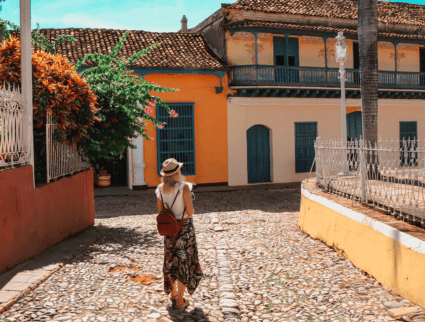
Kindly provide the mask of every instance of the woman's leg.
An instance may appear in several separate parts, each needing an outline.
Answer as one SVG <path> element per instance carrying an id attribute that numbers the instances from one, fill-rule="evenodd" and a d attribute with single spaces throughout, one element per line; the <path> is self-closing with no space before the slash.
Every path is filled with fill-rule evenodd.
<path id="1" fill-rule="evenodd" d="M 177 285 L 177 280 L 175 280 L 173 284 L 172 283 L 173 288 L 170 295 L 171 298 L 176 297 L 178 292 Z"/>
<path id="2" fill-rule="evenodd" d="M 177 301 L 176 306 L 180 306 L 180 305 L 184 304 L 184 300 L 183 297 L 185 290 L 186 286 L 178 280 L 177 281 L 178 286 Z"/>

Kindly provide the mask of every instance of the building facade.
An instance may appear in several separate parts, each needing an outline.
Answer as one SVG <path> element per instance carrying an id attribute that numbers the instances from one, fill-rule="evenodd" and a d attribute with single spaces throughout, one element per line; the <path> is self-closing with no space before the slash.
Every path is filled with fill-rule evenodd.
<path id="1" fill-rule="evenodd" d="M 258 2 L 250 0 L 240 0 L 232 4 L 225 4 L 216 12 L 190 31 L 202 34 L 216 54 L 233 68 L 229 78 L 229 96 L 227 100 L 229 160 L 229 185 L 263 184 L 268 182 L 290 184 L 304 180 L 314 168 L 314 141 L 317 136 L 330 139 L 340 138 L 341 128 L 341 90 L 339 77 L 339 66 L 335 58 L 334 46 L 338 32 L 343 31 L 348 45 L 346 67 L 346 104 L 347 136 L 351 139 L 359 139 L 362 133 L 361 102 L 359 66 L 359 49 L 357 29 L 357 1 L 336 0 L 328 2 L 317 0 L 308 1 L 266 0 Z M 425 132 L 425 43 L 423 6 L 399 3 L 379 2 L 379 31 L 378 35 L 379 93 L 378 132 L 384 139 L 395 140 L 404 137 L 422 137 Z"/>
<path id="2" fill-rule="evenodd" d="M 124 150 L 122 157 L 111 162 L 99 160 L 95 166 L 97 171 L 103 167 L 111 176 L 112 185 L 127 185 L 131 189 L 145 189 L 159 184 L 159 172 L 164 160 L 172 157 L 185 164 L 182 170 L 188 181 L 195 182 L 199 185 L 227 185 L 228 172 L 227 119 L 227 66 L 211 51 L 201 35 L 192 33 L 173 32 L 165 33 L 138 31 L 130 31 L 117 57 L 131 57 L 131 55 L 155 43 L 160 44 L 128 67 L 135 75 L 163 87 L 180 89 L 176 92 L 151 92 L 151 95 L 159 97 L 165 101 L 169 107 L 178 113 L 178 118 L 171 118 L 164 108 L 153 108 L 153 117 L 168 124 L 162 129 L 157 129 L 149 122 L 146 128 L 147 135 L 155 139 L 148 141 L 141 136 L 131 140 L 137 148 Z M 65 34 L 76 38 L 77 42 L 61 42 L 56 52 L 68 58 L 70 62 L 75 64 L 86 55 L 92 53 L 108 54 L 116 45 L 126 30 L 96 29 L 69 29 L 43 29 L 39 31 L 51 41 L 58 35 Z M 90 62 L 86 62 L 80 69 L 91 68 Z"/>

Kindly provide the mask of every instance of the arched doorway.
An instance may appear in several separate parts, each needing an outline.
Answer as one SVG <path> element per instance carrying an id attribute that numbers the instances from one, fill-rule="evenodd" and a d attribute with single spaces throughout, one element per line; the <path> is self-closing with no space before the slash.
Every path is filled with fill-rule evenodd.
<path id="1" fill-rule="evenodd" d="M 362 115 L 360 111 L 355 111 L 357 112 L 353 112 L 346 115 L 347 129 L 347 139 L 350 140 L 360 140 L 360 136 L 362 135 Z"/>
<path id="2" fill-rule="evenodd" d="M 248 170 L 248 183 L 271 182 L 270 167 L 270 133 L 268 128 L 262 125 L 256 125 L 247 130 L 247 148 Z"/>

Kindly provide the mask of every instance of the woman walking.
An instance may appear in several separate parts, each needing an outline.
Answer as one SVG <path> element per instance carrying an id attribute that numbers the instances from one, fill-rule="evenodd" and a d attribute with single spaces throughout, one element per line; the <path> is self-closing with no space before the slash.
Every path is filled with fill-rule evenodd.
<path id="1" fill-rule="evenodd" d="M 177 220 L 182 220 L 182 230 L 175 236 L 164 236 L 164 264 L 163 268 L 164 278 L 164 290 L 167 295 L 171 293 L 171 299 L 176 309 L 184 309 L 189 305 L 189 301 L 183 297 L 186 287 L 189 294 L 193 294 L 203 277 L 203 274 L 199 263 L 197 246 L 195 232 L 192 218 L 194 211 L 191 195 L 192 184 L 186 182 L 184 177 L 181 173 L 182 164 L 173 158 L 164 161 L 161 172 L 162 178 L 162 182 L 156 189 L 158 212 L 160 212 L 164 207 L 172 210 Z"/>

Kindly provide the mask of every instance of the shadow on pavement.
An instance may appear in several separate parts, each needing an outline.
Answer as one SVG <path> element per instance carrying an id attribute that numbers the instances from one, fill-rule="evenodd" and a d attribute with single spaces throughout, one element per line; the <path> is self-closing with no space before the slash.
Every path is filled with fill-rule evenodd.
<path id="1" fill-rule="evenodd" d="M 299 211 L 301 194 L 300 188 L 293 188 L 289 189 L 263 190 L 253 190 L 225 192 L 219 192 L 201 193 L 197 194 L 195 189 L 196 200 L 194 200 L 195 214 L 207 214 L 213 212 L 226 212 L 248 210 L 256 210 L 273 213 L 286 212 L 294 212 Z M 138 196 L 119 196 L 95 198 L 95 215 L 97 219 L 104 218 L 153 214 L 157 214 L 156 196 L 151 195 L 142 195 Z"/>

